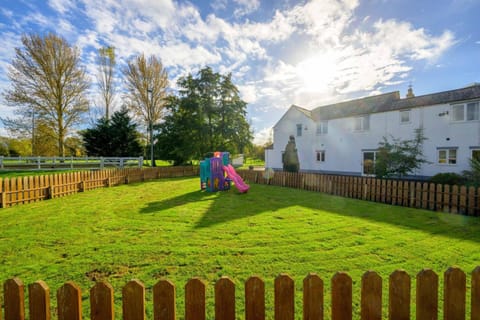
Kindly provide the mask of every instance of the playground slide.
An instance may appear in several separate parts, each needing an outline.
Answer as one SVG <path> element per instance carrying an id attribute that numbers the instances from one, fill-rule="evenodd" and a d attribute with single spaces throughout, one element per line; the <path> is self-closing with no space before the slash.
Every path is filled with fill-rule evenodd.
<path id="1" fill-rule="evenodd" d="M 223 168 L 227 175 L 227 177 L 231 179 L 234 183 L 239 192 L 244 193 L 248 191 L 249 187 L 243 180 L 236 172 L 232 165 L 228 164 L 230 165 L 224 166 L 223 167 Z"/>

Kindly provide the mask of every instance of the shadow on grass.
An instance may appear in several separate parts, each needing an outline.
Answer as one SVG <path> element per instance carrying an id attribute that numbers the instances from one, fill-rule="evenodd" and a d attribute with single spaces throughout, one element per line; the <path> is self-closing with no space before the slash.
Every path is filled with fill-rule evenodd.
<path id="1" fill-rule="evenodd" d="M 206 201 L 210 202 L 204 214 L 194 227 L 199 228 L 207 228 L 211 226 L 266 213 L 270 213 L 291 207 L 298 206 L 332 214 L 340 215 L 346 218 L 359 218 L 414 230 L 418 230 L 432 234 L 472 241 L 480 242 L 480 218 L 429 211 L 345 198 L 314 192 L 304 191 L 287 188 L 258 185 L 252 185 L 249 193 L 241 194 L 233 189 L 225 192 L 211 193 L 200 191 L 195 191 L 164 200 L 150 203 L 140 212 L 145 213 L 154 213 L 184 205 L 194 203 L 201 205 Z"/>

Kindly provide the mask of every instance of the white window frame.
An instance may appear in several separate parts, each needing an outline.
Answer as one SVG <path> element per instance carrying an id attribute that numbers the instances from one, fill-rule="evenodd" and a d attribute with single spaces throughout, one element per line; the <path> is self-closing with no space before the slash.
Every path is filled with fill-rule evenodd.
<path id="1" fill-rule="evenodd" d="M 317 163 L 322 163 L 326 162 L 326 150 L 316 150 L 315 154 L 315 158 Z"/>
<path id="2" fill-rule="evenodd" d="M 362 115 L 364 116 L 355 117 L 354 120 L 353 127 L 353 131 L 357 132 L 361 132 L 370 130 L 370 115 Z"/>
<path id="3" fill-rule="evenodd" d="M 296 127 L 296 135 L 297 137 L 301 137 L 302 135 L 303 125 L 301 124 L 297 124 Z"/>
<path id="4" fill-rule="evenodd" d="M 407 124 L 411 123 L 411 110 L 403 110 L 399 111 L 400 124 Z M 403 115 L 407 114 L 408 119 L 405 122 Z"/>
<path id="5" fill-rule="evenodd" d="M 446 147 L 442 148 L 437 148 L 437 164 L 442 165 L 457 165 L 458 161 L 458 148 Z M 441 154 L 443 154 L 446 156 L 441 156 Z"/>
<path id="6" fill-rule="evenodd" d="M 328 122 L 326 119 L 325 121 L 321 121 L 317 123 L 316 128 L 316 134 L 319 135 L 324 135 L 328 134 Z"/>
<path id="7" fill-rule="evenodd" d="M 451 105 L 451 121 L 453 122 L 480 121 L 480 101 L 473 101 L 475 102 L 470 102 L 458 104 Z"/>

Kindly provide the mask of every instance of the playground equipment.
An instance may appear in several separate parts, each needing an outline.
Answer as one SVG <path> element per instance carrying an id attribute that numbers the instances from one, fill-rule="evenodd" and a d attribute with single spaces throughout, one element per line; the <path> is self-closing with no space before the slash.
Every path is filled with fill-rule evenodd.
<path id="1" fill-rule="evenodd" d="M 200 174 L 201 190 L 205 190 L 211 192 L 230 190 L 232 181 L 239 192 L 244 193 L 248 191 L 249 187 L 237 173 L 233 167 L 229 162 L 229 152 L 214 152 L 214 157 L 210 158 L 206 158 L 202 161 L 200 161 Z"/>

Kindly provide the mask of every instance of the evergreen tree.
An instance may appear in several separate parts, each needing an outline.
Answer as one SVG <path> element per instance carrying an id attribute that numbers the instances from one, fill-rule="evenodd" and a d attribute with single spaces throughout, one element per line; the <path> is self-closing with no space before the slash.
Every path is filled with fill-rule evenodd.
<path id="1" fill-rule="evenodd" d="M 98 120 L 96 126 L 92 128 L 84 130 L 81 134 L 84 142 L 87 154 L 91 156 L 115 156 L 119 157 L 136 156 L 140 156 L 143 152 L 142 148 L 138 140 L 139 136 L 136 129 L 137 125 L 131 119 L 126 108 L 122 108 L 121 110 L 115 112 L 109 120 L 103 117 Z"/>

